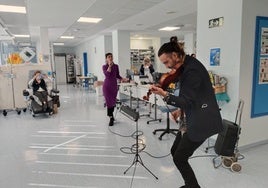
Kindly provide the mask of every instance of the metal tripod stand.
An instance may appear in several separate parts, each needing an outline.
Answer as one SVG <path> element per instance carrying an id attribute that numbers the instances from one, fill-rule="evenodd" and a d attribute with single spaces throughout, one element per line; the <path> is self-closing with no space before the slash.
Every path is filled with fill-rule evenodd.
<path id="1" fill-rule="evenodd" d="M 132 151 L 135 151 L 135 155 L 132 163 L 124 172 L 125 175 L 129 169 L 134 166 L 133 177 L 132 175 L 131 186 L 129 187 L 132 187 L 132 185 L 136 170 L 136 167 L 138 163 L 142 166 L 153 176 L 158 180 L 158 177 L 150 170 L 145 166 L 143 162 L 139 153 L 144 149 L 144 147 L 140 149 L 139 146 L 139 133 L 138 126 L 139 112 L 137 112 L 133 109 L 127 106 L 121 106 L 121 111 L 123 111 L 126 116 L 130 118 L 136 122 L 135 140 L 135 145 L 134 143 L 133 147 Z"/>

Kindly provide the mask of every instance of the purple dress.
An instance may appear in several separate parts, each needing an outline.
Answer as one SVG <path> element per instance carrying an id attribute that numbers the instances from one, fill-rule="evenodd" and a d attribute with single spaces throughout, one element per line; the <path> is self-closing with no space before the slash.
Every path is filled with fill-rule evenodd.
<path id="1" fill-rule="evenodd" d="M 113 65 L 111 68 L 111 72 L 107 72 L 108 66 L 107 62 L 102 68 L 104 73 L 105 77 L 103 85 L 103 93 L 105 98 L 106 104 L 108 108 L 114 107 L 116 104 L 116 99 L 118 90 L 117 83 L 117 79 L 122 79 L 122 78 L 119 73 L 119 68 L 117 64 L 113 64 Z"/>

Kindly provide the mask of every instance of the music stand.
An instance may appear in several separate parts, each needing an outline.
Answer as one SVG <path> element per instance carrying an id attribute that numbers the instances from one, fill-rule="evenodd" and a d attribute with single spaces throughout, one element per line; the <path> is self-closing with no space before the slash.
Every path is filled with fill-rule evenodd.
<path id="1" fill-rule="evenodd" d="M 125 105 L 122 105 L 121 107 L 121 111 L 123 111 L 123 114 L 129 118 L 136 122 L 135 142 L 134 147 L 135 151 L 135 155 L 132 164 L 124 171 L 124 175 L 133 165 L 135 165 L 132 179 L 131 184 L 132 186 L 133 178 L 134 178 L 136 169 L 137 163 L 141 164 L 148 172 L 158 180 L 158 177 L 149 170 L 144 164 L 139 153 L 142 150 L 139 150 L 139 142 L 138 126 L 139 112 L 136 112 L 135 109 L 131 109 L 131 108 Z"/>

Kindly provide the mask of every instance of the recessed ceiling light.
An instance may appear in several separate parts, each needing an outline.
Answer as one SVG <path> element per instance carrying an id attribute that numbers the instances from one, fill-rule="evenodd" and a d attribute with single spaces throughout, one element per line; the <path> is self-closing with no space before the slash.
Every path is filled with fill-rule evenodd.
<path id="1" fill-rule="evenodd" d="M 172 31 L 180 29 L 180 27 L 163 27 L 165 28 L 161 28 L 158 30 L 163 31 Z"/>
<path id="2" fill-rule="evenodd" d="M 101 21 L 103 19 L 101 18 L 84 17 L 81 17 L 76 21 L 79 22 L 93 23 L 97 23 Z"/>
<path id="3" fill-rule="evenodd" d="M 59 38 L 66 39 L 74 39 L 74 36 L 62 36 Z"/>
<path id="4" fill-rule="evenodd" d="M 29 38 L 30 36 L 31 35 L 26 35 L 14 34 L 14 37 L 21 38 Z"/>
<path id="5" fill-rule="evenodd" d="M 63 43 L 53 43 L 53 45 L 58 46 L 63 46 L 65 44 Z"/>
<path id="6" fill-rule="evenodd" d="M 22 6 L 12 6 L 4 5 L 0 5 L 0 12 L 8 12 L 17 13 L 21 13 L 26 14 L 26 8 Z"/>

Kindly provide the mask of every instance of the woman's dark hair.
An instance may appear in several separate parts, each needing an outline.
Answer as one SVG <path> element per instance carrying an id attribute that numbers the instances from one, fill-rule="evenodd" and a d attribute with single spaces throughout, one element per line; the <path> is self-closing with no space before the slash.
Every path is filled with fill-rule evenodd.
<path id="1" fill-rule="evenodd" d="M 106 53 L 105 56 L 106 59 L 109 55 L 112 55 L 112 53 Z"/>
<path id="2" fill-rule="evenodd" d="M 39 73 L 41 74 L 41 71 L 40 70 L 36 70 L 34 73 L 34 76 Z"/>
<path id="3" fill-rule="evenodd" d="M 183 47 L 181 46 L 176 42 L 170 42 L 163 44 L 160 48 L 158 52 L 158 57 L 160 57 L 163 53 L 167 53 L 169 54 L 174 52 L 177 53 L 178 56 L 181 57 L 185 56 L 185 53 Z"/>

